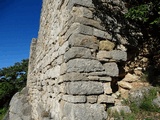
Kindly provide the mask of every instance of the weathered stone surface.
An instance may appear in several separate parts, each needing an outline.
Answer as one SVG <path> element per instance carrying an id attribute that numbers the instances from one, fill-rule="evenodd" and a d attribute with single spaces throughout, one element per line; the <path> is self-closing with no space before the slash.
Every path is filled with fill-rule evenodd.
<path id="1" fill-rule="evenodd" d="M 79 34 L 72 34 L 69 39 L 68 42 L 69 40 L 69 45 L 72 47 L 82 47 L 91 48 L 97 50 L 99 45 L 99 42 L 96 37 L 92 36 L 90 36 Z"/>
<path id="2" fill-rule="evenodd" d="M 60 69 L 60 75 L 62 75 L 66 73 L 66 68 L 67 70 L 66 63 L 62 63 L 64 64 L 61 64 Z"/>
<path id="3" fill-rule="evenodd" d="M 115 107 L 110 107 L 108 110 L 112 113 L 116 113 L 116 112 L 120 114 L 123 112 L 124 113 L 131 113 L 131 111 L 129 107 L 127 106 L 113 106 Z"/>
<path id="4" fill-rule="evenodd" d="M 153 87 L 142 87 L 142 88 L 134 90 L 131 90 L 129 93 L 129 99 L 132 103 L 133 101 L 138 107 L 142 102 L 142 100 L 144 97 L 145 96 L 149 93 L 150 89 L 153 89 Z"/>
<path id="5" fill-rule="evenodd" d="M 114 49 L 115 45 L 114 43 L 107 40 L 103 41 L 100 41 L 99 48 L 101 50 L 105 50 L 110 51 Z"/>
<path id="6" fill-rule="evenodd" d="M 47 76 L 49 77 L 47 78 L 54 78 L 60 76 L 60 66 L 58 65 L 54 67 L 55 68 L 50 69 Z"/>
<path id="7" fill-rule="evenodd" d="M 85 103 L 86 101 L 86 96 L 76 96 L 68 95 L 64 95 L 63 94 L 62 99 L 68 102 L 75 103 Z"/>
<path id="8" fill-rule="evenodd" d="M 73 7 L 72 10 L 72 14 L 74 14 L 78 16 L 80 16 L 83 17 L 81 16 L 89 18 L 93 18 L 93 14 L 92 11 L 84 7 Z"/>
<path id="9" fill-rule="evenodd" d="M 89 59 L 93 58 L 92 53 L 91 55 L 91 50 L 86 48 L 80 47 L 73 47 L 71 48 L 66 52 L 64 56 L 65 62 L 66 62 L 71 59 L 76 58 L 89 58 L 87 59 L 91 58 Z"/>
<path id="10" fill-rule="evenodd" d="M 75 95 L 82 95 L 86 94 L 87 95 L 100 94 L 104 92 L 103 85 L 102 83 L 98 82 L 69 82 L 71 83 L 66 83 L 66 90 L 68 94 Z"/>
<path id="11" fill-rule="evenodd" d="M 31 120 L 31 106 L 28 102 L 28 100 L 27 96 L 28 92 L 27 88 L 24 88 L 20 94 L 19 92 L 14 95 L 10 103 L 9 114 L 9 120 L 14 120 L 12 119 L 17 120 L 23 120 L 21 119 L 26 120 Z"/>
<path id="12" fill-rule="evenodd" d="M 107 76 L 107 73 L 104 71 L 100 72 L 95 72 L 87 73 L 87 75 L 94 76 Z"/>
<path id="13" fill-rule="evenodd" d="M 99 37 L 105 39 L 111 40 L 112 38 L 112 37 L 108 32 L 104 31 L 94 28 L 93 31 L 93 35 L 97 37 Z"/>
<path id="14" fill-rule="evenodd" d="M 74 72 L 72 73 L 67 73 L 59 77 L 58 82 L 59 83 L 73 81 L 85 81 L 90 80 L 86 77 L 87 76 L 82 73 L 78 73 Z"/>
<path id="15" fill-rule="evenodd" d="M 106 63 L 103 65 L 107 74 L 107 75 L 112 76 L 114 77 L 119 75 L 119 71 L 118 67 L 116 63 Z"/>
<path id="16" fill-rule="evenodd" d="M 102 59 L 108 58 L 108 59 L 112 58 L 110 52 L 106 51 L 99 51 L 97 54 L 97 59 L 101 60 Z"/>
<path id="17" fill-rule="evenodd" d="M 112 93 L 111 83 L 109 81 L 108 83 L 104 83 L 104 93 L 107 94 L 112 94 L 113 92 Z"/>
<path id="18" fill-rule="evenodd" d="M 80 23 L 77 29 L 77 33 L 83 34 L 86 35 L 91 35 L 92 37 L 93 33 L 93 28 L 89 26 L 81 24 Z"/>
<path id="19" fill-rule="evenodd" d="M 106 81 L 104 82 L 108 81 L 111 81 L 112 80 L 111 77 L 105 77 L 93 76 L 88 76 L 88 79 L 94 81 Z"/>
<path id="20" fill-rule="evenodd" d="M 138 80 L 138 77 L 129 73 L 128 73 L 122 81 L 130 82 L 134 82 Z"/>
<path id="21" fill-rule="evenodd" d="M 103 71 L 104 69 L 104 68 L 100 62 L 96 60 L 81 59 L 75 59 L 71 60 L 66 64 L 67 68 L 67 72 L 90 72 Z"/>
<path id="22" fill-rule="evenodd" d="M 63 120 L 84 120 L 84 117 L 87 120 L 105 120 L 107 117 L 107 111 L 106 113 L 104 105 L 96 104 L 77 104 L 65 103 L 63 109 L 62 107 L 63 112 L 63 116 L 64 116 Z"/>
<path id="23" fill-rule="evenodd" d="M 119 60 L 118 61 L 120 60 L 125 61 L 127 60 L 127 53 L 124 51 L 116 50 L 112 50 L 114 51 L 110 51 L 111 58 L 115 60 Z"/>
<path id="24" fill-rule="evenodd" d="M 152 103 L 159 108 L 160 108 L 160 96 L 158 96 L 158 97 L 154 99 Z"/>
<path id="25" fill-rule="evenodd" d="M 102 60 L 103 59 L 107 59 L 105 58 L 110 59 L 112 59 L 118 61 L 122 61 L 120 60 L 125 61 L 127 60 L 127 53 L 123 51 L 118 50 L 106 51 L 102 50 L 104 51 L 99 51 L 97 54 L 97 59 Z M 103 45 L 102 46 L 103 48 Z"/>
<path id="26" fill-rule="evenodd" d="M 125 89 L 121 87 L 119 87 L 119 90 L 121 98 L 126 99 L 130 98 L 129 97 L 129 90 L 127 89 Z"/>
<path id="27" fill-rule="evenodd" d="M 129 83 L 124 81 L 120 81 L 119 83 L 118 81 L 118 85 L 123 88 L 126 89 L 130 89 L 128 90 L 132 89 L 132 87 Z"/>
<path id="28" fill-rule="evenodd" d="M 98 98 L 99 97 L 95 96 L 91 95 L 93 96 L 87 96 L 87 102 L 92 104 L 97 102 Z"/>
<path id="29" fill-rule="evenodd" d="M 115 99 L 114 97 L 106 95 L 101 95 L 99 96 L 98 97 L 98 103 L 114 103 Z"/>
<path id="30" fill-rule="evenodd" d="M 92 1 L 86 0 L 80 0 L 82 1 L 76 0 L 70 0 L 67 7 L 70 9 L 76 4 L 77 5 L 86 6 L 87 7 L 91 7 L 91 8 L 95 6 L 93 5 Z"/>
<path id="31" fill-rule="evenodd" d="M 88 26 L 92 26 L 96 28 L 104 30 L 105 29 L 101 24 L 100 22 L 95 20 L 82 17 L 76 17 L 77 15 L 75 16 L 75 20 L 74 21 Z M 97 34 L 96 33 L 96 35 L 97 35 Z"/>

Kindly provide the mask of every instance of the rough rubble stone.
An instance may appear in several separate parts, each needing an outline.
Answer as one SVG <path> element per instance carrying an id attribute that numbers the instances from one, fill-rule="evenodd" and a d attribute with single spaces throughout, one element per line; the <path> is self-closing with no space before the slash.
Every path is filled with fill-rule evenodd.
<path id="1" fill-rule="evenodd" d="M 149 93 L 150 89 L 153 89 L 153 87 L 143 87 L 135 90 L 131 90 L 129 93 L 129 99 L 132 103 L 133 102 L 138 106 L 142 103 L 142 99 L 143 99 L 145 94 L 146 95 Z"/>
<path id="2" fill-rule="evenodd" d="M 21 119 L 26 120 L 31 120 L 31 106 L 28 102 L 28 100 L 27 96 L 28 92 L 27 88 L 24 88 L 20 94 L 19 92 L 15 94 L 12 98 L 11 103 L 10 101 L 9 116 L 9 120 L 14 120 L 12 119 L 17 120 L 23 120 Z"/>
<path id="3" fill-rule="evenodd" d="M 130 82 L 134 82 L 138 80 L 138 77 L 129 73 L 121 80 L 123 81 Z"/>
<path id="4" fill-rule="evenodd" d="M 132 89 L 132 87 L 129 83 L 124 81 L 120 81 L 119 83 L 118 81 L 118 85 L 123 88 L 126 89 L 130 89 L 128 90 Z"/>
<path id="5" fill-rule="evenodd" d="M 160 96 L 158 96 L 158 97 L 154 99 L 152 103 L 159 108 L 160 108 Z"/>

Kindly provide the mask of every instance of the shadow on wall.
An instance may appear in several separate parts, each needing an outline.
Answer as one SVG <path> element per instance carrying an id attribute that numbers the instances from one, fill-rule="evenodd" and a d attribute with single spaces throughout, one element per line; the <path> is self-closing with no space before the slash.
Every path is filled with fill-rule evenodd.
<path id="1" fill-rule="evenodd" d="M 143 51 L 144 47 L 145 48 L 146 44 L 151 44 L 156 43 L 155 40 L 151 40 L 145 36 L 145 32 L 143 28 L 137 23 L 133 21 L 130 21 L 125 18 L 125 13 L 127 13 L 127 3 L 122 1 L 117 0 L 113 1 L 102 2 L 102 0 L 93 0 L 93 3 L 95 6 L 94 18 L 96 19 L 100 19 L 102 21 L 102 25 L 105 27 L 106 31 L 112 35 L 112 41 L 115 41 L 117 45 L 122 44 L 127 47 L 128 59 L 128 61 L 134 62 L 136 57 L 137 57 L 140 55 L 147 57 L 148 61 L 148 63 L 146 67 L 145 66 L 145 71 L 147 71 L 148 75 L 148 81 L 153 84 L 159 85 L 160 81 L 157 79 L 152 80 L 154 79 L 150 76 L 156 75 L 155 76 L 160 72 L 160 64 L 157 64 L 159 63 L 155 61 L 153 53 L 158 49 L 152 50 L 150 50 L 150 47 L 145 49 L 147 49 L 150 51 L 146 54 Z M 155 71 L 154 73 L 152 72 L 154 71 L 150 72 L 151 67 Z M 159 65 L 159 67 L 156 66 Z M 126 64 L 129 62 L 125 63 Z"/>

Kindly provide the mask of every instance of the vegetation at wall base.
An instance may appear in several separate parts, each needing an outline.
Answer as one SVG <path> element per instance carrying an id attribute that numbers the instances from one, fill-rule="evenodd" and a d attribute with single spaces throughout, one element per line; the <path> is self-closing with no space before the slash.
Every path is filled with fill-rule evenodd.
<path id="1" fill-rule="evenodd" d="M 128 106 L 130 106 L 130 108 L 132 112 L 133 113 L 128 114 L 128 113 L 126 114 L 122 112 L 120 114 L 116 113 L 115 113 L 111 115 L 109 111 L 109 114 L 110 116 L 115 118 L 115 120 L 159 120 L 160 116 L 160 109 L 157 107 L 153 105 L 152 101 L 156 98 L 157 94 L 157 92 L 160 92 L 160 88 L 156 87 L 158 88 L 154 88 L 149 91 L 149 94 L 144 95 L 144 98 L 142 99 L 142 103 L 138 106 L 136 103 L 132 102 L 131 103 L 129 99 L 127 100 L 124 99 L 124 103 L 122 103 Z"/>
<path id="2" fill-rule="evenodd" d="M 0 120 L 3 118 L 7 111 L 8 106 L 11 99 L 14 94 L 19 91 L 26 85 L 27 77 L 28 63 L 28 59 L 25 59 L 20 62 L 15 63 L 13 66 L 8 67 L 0 69 Z"/>

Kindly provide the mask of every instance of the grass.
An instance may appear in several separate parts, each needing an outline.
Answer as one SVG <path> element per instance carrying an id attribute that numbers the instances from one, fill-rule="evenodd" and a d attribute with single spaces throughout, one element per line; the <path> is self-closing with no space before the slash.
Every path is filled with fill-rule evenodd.
<path id="1" fill-rule="evenodd" d="M 110 112 L 108 113 L 110 117 L 114 117 L 115 120 L 159 120 L 160 116 L 160 109 L 158 107 L 154 106 L 152 102 L 153 100 L 154 99 L 155 99 L 157 95 L 157 91 L 160 91 L 160 88 L 154 88 L 150 90 L 148 94 L 145 94 L 143 99 L 142 100 L 141 104 L 138 106 L 136 103 L 132 102 L 128 101 L 130 100 L 124 100 L 124 101 L 123 105 L 124 104 L 130 107 L 130 108 L 132 112 L 133 113 L 127 114 L 126 114 L 122 112 L 120 114 L 116 113 L 112 113 L 112 115 Z"/>
<path id="2" fill-rule="evenodd" d="M 0 120 L 4 120 L 3 119 L 6 114 L 8 109 L 5 107 L 4 108 L 0 108 Z"/>

